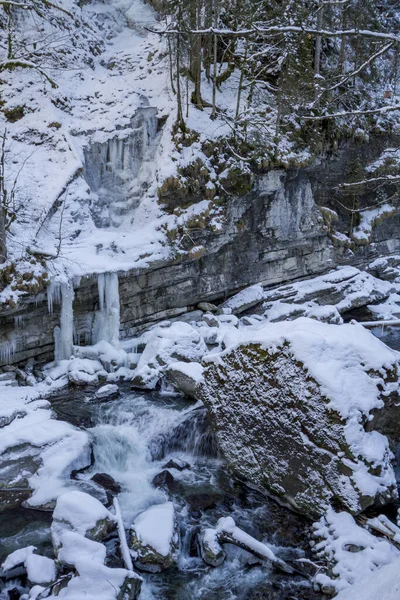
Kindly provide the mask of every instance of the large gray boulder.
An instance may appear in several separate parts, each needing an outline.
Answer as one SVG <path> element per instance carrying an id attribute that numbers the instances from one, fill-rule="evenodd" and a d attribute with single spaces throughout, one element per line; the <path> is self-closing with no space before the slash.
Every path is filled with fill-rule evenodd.
<path id="1" fill-rule="evenodd" d="M 397 496 L 389 442 L 383 434 L 390 433 L 393 443 L 400 439 L 400 409 L 398 405 L 398 354 L 387 347 L 360 325 L 332 325 L 305 318 L 290 322 L 261 324 L 236 330 L 225 337 L 223 352 L 205 357 L 204 382 L 198 394 L 207 406 L 221 449 L 233 471 L 241 478 L 296 510 L 311 517 L 322 515 L 330 504 L 339 504 L 352 513 L 358 513 L 370 505 L 387 502 Z"/>

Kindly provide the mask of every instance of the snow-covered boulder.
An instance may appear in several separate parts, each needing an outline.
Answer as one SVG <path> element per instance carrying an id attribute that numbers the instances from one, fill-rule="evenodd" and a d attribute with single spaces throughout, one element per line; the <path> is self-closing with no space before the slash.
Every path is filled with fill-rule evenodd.
<path id="1" fill-rule="evenodd" d="M 381 537 L 377 537 L 356 523 L 353 517 L 346 512 L 337 513 L 330 508 L 325 515 L 317 522 L 313 524 L 313 531 L 317 542 L 314 548 L 318 561 L 323 559 L 327 567 L 316 575 L 316 581 L 321 587 L 323 592 L 332 595 L 343 590 L 349 589 L 349 595 L 344 597 L 354 599 L 352 585 L 363 584 L 370 574 L 391 563 L 399 565 L 400 557 L 400 550 L 387 540 Z M 376 600 L 387 599 L 386 595 L 380 595 Z M 364 600 L 365 596 L 360 596 Z"/>
<path id="2" fill-rule="evenodd" d="M 277 301 L 299 305 L 306 304 L 312 302 L 322 306 L 335 306 L 340 314 L 387 298 L 390 294 L 396 291 L 391 283 L 378 279 L 369 273 L 360 270 L 354 267 L 342 267 L 323 275 L 291 284 L 278 287 L 264 292 L 264 299 L 268 308 L 271 302 Z"/>
<path id="3" fill-rule="evenodd" d="M 179 549 L 179 532 L 173 504 L 171 501 L 163 504 L 150 507 L 136 518 L 131 528 L 130 543 L 135 565 L 142 570 L 154 573 L 162 571 L 169 568 L 176 562 Z"/>
<path id="4" fill-rule="evenodd" d="M 360 325 L 329 325 L 312 319 L 300 318 L 292 322 L 266 323 L 230 331 L 224 338 L 225 351 L 204 357 L 204 384 L 200 387 L 199 396 L 206 405 L 222 451 L 230 465 L 238 475 L 297 510 L 311 516 L 323 514 L 331 502 L 340 501 L 351 513 L 357 513 L 368 506 L 395 498 L 397 493 L 388 439 L 382 433 L 391 433 L 395 442 L 400 440 L 400 419 L 398 401 L 398 354 L 387 347 Z"/>
<path id="5" fill-rule="evenodd" d="M 83 358 L 74 358 L 69 361 L 67 372 L 69 382 L 75 385 L 79 385 L 96 384 L 107 379 L 107 373 L 104 369 L 100 361 Z"/>
<path id="6" fill-rule="evenodd" d="M 46 586 L 53 582 L 56 578 L 56 568 L 54 560 L 37 554 L 35 554 L 36 546 L 28 546 L 17 550 L 8 555 L 8 556 L 1 566 L 4 573 L 9 572 L 19 566 L 23 566 L 28 580 L 32 584 L 40 584 Z"/>
<path id="7" fill-rule="evenodd" d="M 120 392 L 118 386 L 115 384 L 106 384 L 97 390 L 95 395 L 96 399 L 103 400 L 109 400 L 114 398 L 118 396 Z"/>
<path id="8" fill-rule="evenodd" d="M 60 591 L 54 591 L 50 598 L 62 598 L 66 600 L 76 600 L 84 598 L 88 600 L 134 600 L 139 597 L 142 580 L 140 576 L 133 571 L 120 568 L 110 568 L 105 566 L 106 550 L 104 545 L 86 538 L 81 534 L 66 530 L 59 538 L 61 546 L 58 552 L 58 559 L 68 567 L 73 567 L 77 574 L 70 580 L 65 588 Z"/>
<path id="9" fill-rule="evenodd" d="M 149 389 L 154 389 L 158 383 L 163 372 L 168 365 L 174 362 L 181 361 L 188 362 L 201 360 L 202 356 L 208 352 L 207 347 L 203 339 L 197 330 L 187 323 L 179 321 L 178 322 L 168 323 L 155 327 L 143 335 L 141 339 L 146 345 L 138 363 L 132 382 L 133 387 Z"/>
<path id="10" fill-rule="evenodd" d="M 262 285 L 256 284 L 241 291 L 224 302 L 220 307 L 221 310 L 228 310 L 235 314 L 239 314 L 257 305 L 264 299 L 265 295 Z"/>
<path id="11" fill-rule="evenodd" d="M 60 548 L 62 535 L 67 531 L 71 531 L 84 536 L 91 540 L 97 541 L 101 540 L 109 534 L 116 526 L 115 517 L 99 501 L 88 494 L 74 490 L 63 494 L 59 497 L 53 514 L 53 521 L 51 527 L 51 534 L 54 547 L 56 551 Z"/>
<path id="12" fill-rule="evenodd" d="M 190 363 L 180 361 L 173 363 L 166 369 L 165 374 L 168 381 L 171 384 L 180 391 L 189 396 L 195 397 L 197 388 L 202 381 L 202 377 L 204 369 L 200 363 L 190 362 Z"/>

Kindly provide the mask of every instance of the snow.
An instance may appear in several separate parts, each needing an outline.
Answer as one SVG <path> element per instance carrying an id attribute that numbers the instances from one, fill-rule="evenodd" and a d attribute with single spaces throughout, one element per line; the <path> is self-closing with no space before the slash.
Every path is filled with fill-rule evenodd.
<path id="1" fill-rule="evenodd" d="M 233 313 L 242 312 L 260 301 L 264 298 L 264 291 L 261 285 L 257 284 L 247 288 L 243 290 L 229 299 L 223 303 L 222 308 L 226 308 L 231 309 Z"/>
<path id="2" fill-rule="evenodd" d="M 27 570 L 27 575 L 29 582 L 37 584 L 48 584 L 52 582 L 56 579 L 56 569 L 54 560 L 33 553 L 28 555 L 25 561 L 25 565 Z"/>
<path id="3" fill-rule="evenodd" d="M 235 540 L 246 545 L 251 550 L 264 556 L 273 562 L 278 560 L 271 548 L 265 544 L 258 541 L 248 534 L 236 526 L 234 519 L 231 517 L 219 518 L 216 529 L 217 533 L 224 532 L 228 533 Z"/>
<path id="4" fill-rule="evenodd" d="M 58 560 L 72 566 L 86 559 L 90 559 L 93 563 L 104 564 L 106 556 L 106 547 L 102 544 L 98 542 L 90 540 L 75 532 L 67 531 L 60 536 L 61 547 L 58 553 Z"/>
<path id="5" fill-rule="evenodd" d="M 353 231 L 351 235 L 354 240 L 359 243 L 367 243 L 370 239 L 373 227 L 377 221 L 383 218 L 388 217 L 396 213 L 396 208 L 387 203 L 384 203 L 375 208 L 371 208 L 360 212 L 360 223 Z"/>
<path id="6" fill-rule="evenodd" d="M 7 571 L 21 564 L 25 564 L 26 559 L 36 550 L 36 547 L 31 545 L 32 546 L 25 547 L 17 550 L 9 554 L 6 559 L 1 566 L 4 571 Z"/>
<path id="7" fill-rule="evenodd" d="M 96 398 L 106 398 L 113 395 L 118 393 L 119 389 L 117 385 L 115 384 L 108 384 L 103 386 L 96 391 Z"/>
<path id="8" fill-rule="evenodd" d="M 317 539 L 323 538 L 314 546 L 319 556 L 325 556 L 335 563 L 332 570 L 334 578 L 321 573 L 316 576 L 316 581 L 323 585 L 331 585 L 338 591 L 349 589 L 348 594 L 353 594 L 353 588 L 348 587 L 354 584 L 363 584 L 370 573 L 392 563 L 399 565 L 400 551 L 387 541 L 376 537 L 356 523 L 353 517 L 347 512 L 337 513 L 331 508 L 321 520 L 313 525 L 314 535 Z M 349 597 L 353 600 L 354 595 L 343 595 L 343 599 Z"/>
<path id="9" fill-rule="evenodd" d="M 196 382 L 196 384 L 200 384 L 203 380 L 203 375 L 204 367 L 200 363 L 194 362 L 185 362 L 179 361 L 175 362 L 166 369 L 171 368 L 175 371 L 179 371 L 190 378 Z"/>
<path id="10" fill-rule="evenodd" d="M 51 529 L 53 542 L 56 546 L 60 546 L 62 534 L 66 531 L 72 531 L 84 536 L 86 532 L 94 528 L 98 522 L 105 519 L 110 520 L 114 520 L 114 516 L 96 499 L 88 494 L 76 490 L 65 493 L 58 497 L 56 506 L 53 515 L 53 521 Z"/>
<path id="11" fill-rule="evenodd" d="M 382 567 L 377 571 L 363 574 L 362 578 L 358 581 L 354 585 L 343 590 L 336 596 L 336 600 L 397 600 L 400 596 L 400 557 L 388 564 Z"/>
<path id="12" fill-rule="evenodd" d="M 137 516 L 132 526 L 137 536 L 141 541 L 143 545 L 152 547 L 159 555 L 168 556 L 171 550 L 171 544 L 174 536 L 175 516 L 174 507 L 172 502 L 168 502 L 163 504 L 153 506 Z"/>

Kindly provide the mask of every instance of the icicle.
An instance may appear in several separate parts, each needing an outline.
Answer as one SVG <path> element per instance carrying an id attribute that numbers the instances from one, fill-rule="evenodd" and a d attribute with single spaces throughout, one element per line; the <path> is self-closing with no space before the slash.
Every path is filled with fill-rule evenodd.
<path id="1" fill-rule="evenodd" d="M 98 275 L 99 311 L 96 315 L 93 327 L 93 341 L 96 343 L 102 340 L 107 341 L 117 348 L 119 345 L 120 309 L 118 279 L 118 273 L 106 273 Z"/>
<path id="2" fill-rule="evenodd" d="M 64 359 L 68 359 L 71 357 L 73 346 L 73 311 L 74 289 L 72 283 L 61 283 L 61 294 L 62 302 L 60 320 L 60 360 Z"/>
<path id="3" fill-rule="evenodd" d="M 61 300 L 61 287 L 58 281 L 51 280 L 48 285 L 47 289 L 48 312 L 51 314 L 53 313 L 53 308 L 55 303 L 59 304 Z"/>
<path id="4" fill-rule="evenodd" d="M 14 317 L 14 328 L 17 329 L 21 328 L 23 325 L 23 323 L 24 315 L 18 315 Z"/>
<path id="5" fill-rule="evenodd" d="M 0 363 L 9 365 L 14 356 L 17 349 L 17 344 L 15 339 L 10 340 L 0 343 Z"/>
<path id="6" fill-rule="evenodd" d="M 71 357 L 73 348 L 74 321 L 73 316 L 73 310 L 74 290 L 72 282 L 63 283 L 55 282 L 52 286 L 52 281 L 48 287 L 48 304 L 50 314 L 53 310 L 53 306 L 55 301 L 59 303 L 61 300 L 60 322 L 60 326 L 56 326 L 53 331 L 55 348 L 54 355 L 54 360 L 57 362 Z"/>

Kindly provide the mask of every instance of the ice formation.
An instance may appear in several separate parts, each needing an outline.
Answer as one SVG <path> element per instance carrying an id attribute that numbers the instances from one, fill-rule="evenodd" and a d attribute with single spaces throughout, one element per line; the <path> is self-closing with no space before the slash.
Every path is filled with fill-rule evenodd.
<path id="1" fill-rule="evenodd" d="M 93 343 L 97 343 L 100 341 L 106 341 L 116 347 L 119 345 L 120 309 L 118 278 L 118 273 L 103 273 L 98 275 L 99 310 L 96 315 L 93 327 Z"/>

